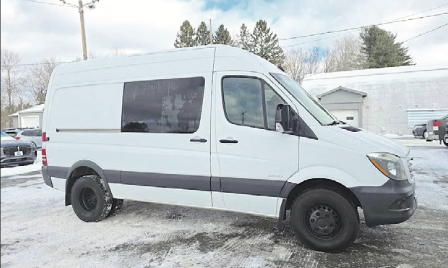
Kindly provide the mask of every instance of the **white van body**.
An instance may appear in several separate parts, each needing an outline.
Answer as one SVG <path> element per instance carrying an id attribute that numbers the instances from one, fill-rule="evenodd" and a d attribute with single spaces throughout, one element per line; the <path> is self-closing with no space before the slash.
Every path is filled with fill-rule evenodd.
<path id="1" fill-rule="evenodd" d="M 384 138 L 337 122 L 325 125 L 272 75 L 287 76 L 280 69 L 255 55 L 241 49 L 222 45 L 203 46 L 64 64 L 55 69 L 48 88 L 43 120 L 44 144 L 44 180 L 49 186 L 66 192 L 66 205 L 71 204 L 71 188 L 77 179 L 85 175 L 97 175 L 103 179 L 113 198 L 209 208 L 248 213 L 283 219 L 285 210 L 290 209 L 297 195 L 307 187 L 326 184 L 337 188 L 356 206 L 363 208 L 368 226 L 406 221 L 415 211 L 414 190 L 415 186 L 409 171 L 409 149 Z M 188 79 L 194 77 L 203 81 L 203 94 L 199 126 L 191 133 L 156 133 L 123 131 L 125 109 L 123 103 L 133 95 L 124 96 L 125 86 L 135 89 L 152 87 L 151 81 L 173 81 L 176 89 L 176 79 Z M 276 130 L 244 125 L 245 110 L 242 113 L 242 125 L 229 122 L 229 117 L 238 118 L 238 114 L 224 108 L 233 105 L 238 91 L 230 87 L 259 82 L 264 86 L 263 93 L 269 87 L 300 117 L 301 129 L 307 129 L 307 135 L 293 135 Z M 404 167 L 402 180 L 394 180 L 385 176 L 366 155 L 374 153 L 394 154 Z M 174 107 L 196 100 L 194 96 L 165 95 L 162 99 L 162 119 L 154 123 L 156 127 L 166 121 L 181 123 L 174 116 L 182 111 Z M 264 125 L 272 126 L 266 110 L 267 104 L 263 104 L 265 117 Z M 392 203 L 400 199 L 407 203 L 397 208 L 391 208 Z M 229 83 L 229 95 L 223 94 L 222 89 Z M 139 97 L 134 94 L 133 101 L 139 102 Z M 168 115 L 163 109 L 171 109 Z M 134 109 L 131 103 L 127 109 Z M 153 124 L 148 121 L 145 126 Z"/>

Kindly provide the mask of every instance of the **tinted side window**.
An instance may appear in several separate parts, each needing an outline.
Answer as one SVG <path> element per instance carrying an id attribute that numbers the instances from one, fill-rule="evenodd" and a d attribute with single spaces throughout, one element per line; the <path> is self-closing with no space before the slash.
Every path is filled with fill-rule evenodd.
<path id="1" fill-rule="evenodd" d="M 229 122 L 239 125 L 264 128 L 263 103 L 262 99 L 261 82 L 259 79 L 253 78 L 231 77 L 223 78 L 222 87 L 224 103 L 224 110 Z"/>
<path id="2" fill-rule="evenodd" d="M 275 130 L 275 119 L 276 109 L 279 103 L 280 104 L 286 104 L 280 96 L 266 83 L 264 83 L 265 97 L 266 104 L 267 120 L 267 125 L 268 129 L 273 130 Z"/>
<path id="3" fill-rule="evenodd" d="M 123 106 L 122 119 L 122 132 L 138 132 L 161 133 L 194 133 L 199 127 L 203 100 L 205 80 L 202 76 L 201 77 L 185 78 L 130 82 L 124 84 Z"/>
<path id="4" fill-rule="evenodd" d="M 24 136 L 33 136 L 33 131 L 31 130 L 26 130 L 22 132 L 21 135 Z"/>

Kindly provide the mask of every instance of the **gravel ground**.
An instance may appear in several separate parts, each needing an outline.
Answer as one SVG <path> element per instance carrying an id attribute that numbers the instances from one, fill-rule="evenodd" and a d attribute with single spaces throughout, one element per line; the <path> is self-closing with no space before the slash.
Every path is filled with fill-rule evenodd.
<path id="1" fill-rule="evenodd" d="M 410 220 L 402 224 L 367 228 L 361 217 L 361 230 L 355 244 L 342 253 L 323 253 L 307 249 L 295 239 L 288 221 L 285 231 L 279 232 L 276 228 L 276 220 L 242 214 L 129 201 L 125 201 L 123 208 L 117 214 L 97 223 L 85 223 L 77 218 L 71 207 L 64 207 L 64 193 L 53 189 L 44 184 L 39 172 L 3 177 L 1 179 L 1 267 L 364 267 L 398 267 L 402 268 L 419 267 L 446 267 L 448 255 L 448 168 L 446 164 L 448 159 L 448 148 L 433 147 L 412 147 L 419 205 L 418 209 Z"/>

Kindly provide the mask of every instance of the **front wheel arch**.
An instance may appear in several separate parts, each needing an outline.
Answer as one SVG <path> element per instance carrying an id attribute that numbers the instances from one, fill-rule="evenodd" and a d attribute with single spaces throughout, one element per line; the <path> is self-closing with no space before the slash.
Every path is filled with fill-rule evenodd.
<path id="1" fill-rule="evenodd" d="M 285 209 L 287 210 L 291 209 L 292 204 L 299 195 L 309 189 L 318 188 L 326 189 L 330 189 L 335 191 L 339 193 L 343 196 L 356 207 L 362 207 L 360 201 L 352 191 L 341 184 L 337 182 L 332 180 L 319 178 L 311 179 L 302 182 L 298 184 L 291 189 L 287 195 L 286 204 Z"/>

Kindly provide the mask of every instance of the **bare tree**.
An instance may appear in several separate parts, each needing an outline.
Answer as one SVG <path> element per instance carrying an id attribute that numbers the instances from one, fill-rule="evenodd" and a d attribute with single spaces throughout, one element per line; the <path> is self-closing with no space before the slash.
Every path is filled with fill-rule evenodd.
<path id="1" fill-rule="evenodd" d="M 54 57 L 50 57 L 52 58 L 42 60 L 39 64 L 32 66 L 30 70 L 30 77 L 29 81 L 32 92 L 33 99 L 36 104 L 44 104 L 49 81 L 54 69 L 57 65 L 57 59 Z"/>
<path id="2" fill-rule="evenodd" d="M 359 37 L 354 35 L 346 35 L 336 40 L 334 44 L 326 50 L 323 59 L 323 71 L 326 72 L 349 71 L 354 70 L 358 70 L 363 68 L 365 60 L 361 52 L 361 47 L 362 43 Z"/>
<path id="3" fill-rule="evenodd" d="M 127 54 L 125 49 L 124 49 L 116 47 L 112 49 L 111 49 L 108 54 L 104 55 L 105 54 L 98 54 L 94 52 L 90 52 L 89 55 L 89 59 L 110 58 L 108 57 L 111 57 L 122 56 Z M 79 61 L 81 59 L 77 57 L 75 60 L 75 61 Z"/>
<path id="4" fill-rule="evenodd" d="M 303 79 L 305 75 L 305 63 L 306 53 L 301 49 L 296 49 L 286 52 L 285 54 L 285 58 L 283 63 L 282 66 L 285 70 L 286 73 L 292 77 L 292 78 L 300 83 Z"/>
<path id="5" fill-rule="evenodd" d="M 320 72 L 320 60 L 319 56 L 320 52 L 319 48 L 314 47 L 306 50 L 302 50 L 301 48 L 291 50 L 286 53 L 282 66 L 287 74 L 300 83 L 301 83 L 306 74 L 312 74 Z"/>
<path id="6" fill-rule="evenodd" d="M 2 127 L 11 126 L 12 124 L 11 119 L 7 116 L 15 112 L 14 99 L 20 89 L 22 82 L 22 80 L 18 74 L 17 69 L 20 62 L 20 58 L 18 54 L 14 52 L 7 49 L 1 49 L 1 93 L 2 97 L 1 122 Z"/>

